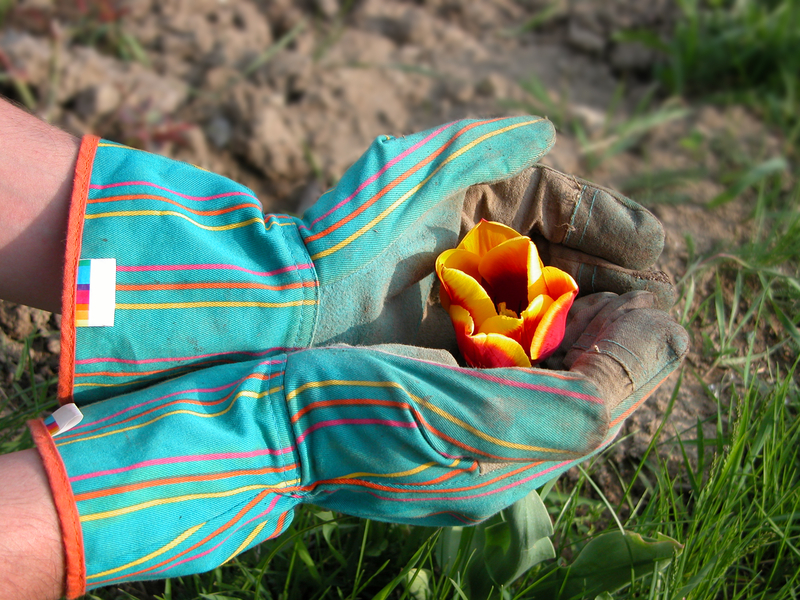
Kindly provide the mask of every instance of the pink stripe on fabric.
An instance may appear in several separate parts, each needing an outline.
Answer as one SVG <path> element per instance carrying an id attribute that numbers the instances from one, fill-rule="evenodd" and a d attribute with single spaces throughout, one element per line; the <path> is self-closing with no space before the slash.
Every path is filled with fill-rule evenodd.
<path id="1" fill-rule="evenodd" d="M 248 379 L 249 375 L 236 381 L 214 388 L 197 388 L 178 391 L 128 407 L 122 410 L 98 420 L 79 425 L 71 429 L 72 432 L 107 421 L 128 412 L 168 398 L 184 394 L 195 393 L 212 393 L 225 390 L 240 384 Z M 256 365 L 259 366 L 269 364 L 282 364 L 286 360 L 276 360 L 274 361 L 265 361 Z M 60 439 L 69 439 L 77 436 L 71 434 Z M 282 371 L 275 374 L 278 376 Z"/>
<path id="2" fill-rule="evenodd" d="M 417 362 L 427 364 L 457 372 L 461 374 L 486 380 L 504 385 L 548 393 L 552 393 L 568 397 L 585 400 L 593 403 L 602 404 L 606 403 L 603 399 L 595 396 L 548 386 L 526 383 L 490 375 L 476 369 L 456 367 L 422 359 L 402 357 Z M 392 353 L 381 350 L 377 351 L 394 356 Z M 544 372 L 540 376 L 548 377 Z"/>
<path id="3" fill-rule="evenodd" d="M 417 422 L 407 422 L 391 420 L 373 419 L 335 419 L 333 420 L 323 421 L 315 424 L 303 431 L 296 439 L 296 443 L 298 446 L 302 443 L 306 436 L 321 428 L 342 425 L 382 425 L 394 427 L 409 428 L 418 428 Z"/>
<path id="4" fill-rule="evenodd" d="M 182 193 L 156 184 L 151 182 L 143 181 L 128 181 L 126 182 L 120 182 L 101 185 L 97 184 L 92 184 L 88 187 L 93 190 L 100 190 L 118 187 L 129 186 L 147 186 L 156 188 L 170 193 L 188 200 L 201 201 L 206 201 L 221 198 L 235 196 L 248 196 L 258 201 L 257 197 L 250 193 L 238 191 L 234 192 L 229 192 L 207 196 L 195 196 Z"/>
<path id="5" fill-rule="evenodd" d="M 582 393 L 549 386 L 520 382 L 495 376 L 454 367 L 444 366 L 449 369 L 467 373 L 465 374 L 475 377 L 508 386 L 537 391 L 584 400 L 593 403 L 600 404 L 604 404 L 604 400 L 598 397 Z"/>
<path id="6" fill-rule="evenodd" d="M 421 147 L 426 144 L 445 129 L 452 126 L 454 123 L 449 123 L 442 126 L 425 138 L 391 160 L 377 172 L 363 182 L 348 196 L 333 207 L 326 213 L 312 221 L 309 226 L 300 225 L 299 229 L 308 229 L 337 210 L 350 201 L 361 191 L 366 187 L 375 181 L 384 173 L 398 162 Z"/>
<path id="7" fill-rule="evenodd" d="M 76 360 L 74 364 L 78 365 L 91 364 L 105 362 L 110 363 L 133 364 L 148 364 L 162 362 L 173 362 L 194 360 L 204 358 L 211 358 L 219 356 L 236 355 L 241 354 L 256 357 L 278 352 L 291 352 L 298 349 L 294 347 L 275 347 L 262 351 L 257 352 L 247 351 L 233 351 L 182 357 L 171 357 L 144 359 L 139 360 L 104 357 Z"/>
<path id="8" fill-rule="evenodd" d="M 436 497 L 414 498 L 406 498 L 388 497 L 382 496 L 369 490 L 364 490 L 369 494 L 380 499 L 401 502 L 438 501 L 466 500 L 479 498 L 505 491 L 523 484 L 569 464 L 577 464 L 580 460 L 576 461 L 564 461 L 542 471 L 528 477 L 502 487 L 492 489 L 483 493 L 466 496 L 448 496 Z"/>
<path id="9" fill-rule="evenodd" d="M 249 523 L 267 514 L 273 510 L 280 496 L 276 495 L 270 505 L 265 511 L 249 520 L 236 526 L 235 529 L 231 530 L 219 543 L 207 550 L 164 567 L 152 572 L 155 573 L 160 573 L 169 570 L 187 562 L 193 561 L 206 555 L 216 550 L 231 538 L 235 534 Z"/>
<path id="10" fill-rule="evenodd" d="M 290 453 L 295 449 L 295 446 L 290 446 L 285 448 L 276 450 L 268 449 L 262 449 L 246 452 L 219 453 L 199 455 L 190 455 L 157 459 L 152 459 L 133 464 L 126 467 L 122 467 L 115 469 L 104 470 L 71 477 L 69 482 L 75 482 L 110 475 L 114 475 L 130 471 L 148 467 L 193 462 L 202 462 L 216 460 L 224 460 L 250 458 L 268 455 L 269 456 L 279 456 Z"/>
<path id="11" fill-rule="evenodd" d="M 165 271 L 200 270 L 212 270 L 217 269 L 236 270 L 259 276 L 271 276 L 292 271 L 310 269 L 315 266 L 311 263 L 306 264 L 294 265 L 267 272 L 260 272 L 247 269 L 237 265 L 227 264 L 200 264 L 178 265 L 153 265 L 131 266 L 117 266 L 117 271 L 126 272 Z"/>

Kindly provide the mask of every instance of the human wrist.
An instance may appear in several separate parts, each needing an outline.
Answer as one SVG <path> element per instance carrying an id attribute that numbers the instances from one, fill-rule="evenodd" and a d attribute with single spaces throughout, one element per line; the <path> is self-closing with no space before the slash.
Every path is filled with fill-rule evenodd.
<path id="1" fill-rule="evenodd" d="M 46 123 L 5 101 L 0 98 L 0 137 L 3 141 L 0 151 L 0 209 L 0 298 L 60 313 L 62 273 L 66 229 L 73 175 L 80 142 L 77 138 Z"/>
<path id="2" fill-rule="evenodd" d="M 0 456 L 0 478 L 4 483 L 0 490 L 0 571 L 0 597 L 9 598 L 42 600 L 61 597 L 64 590 L 64 554 L 58 517 L 43 464 L 35 449 Z"/>

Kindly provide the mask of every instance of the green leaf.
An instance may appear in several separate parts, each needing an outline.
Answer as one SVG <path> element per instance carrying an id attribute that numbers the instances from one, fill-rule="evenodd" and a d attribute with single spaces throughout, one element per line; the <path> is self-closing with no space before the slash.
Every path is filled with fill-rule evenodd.
<path id="1" fill-rule="evenodd" d="M 566 600 L 572 598 L 585 598 L 613 592 L 641 577 L 653 573 L 654 568 L 661 571 L 668 566 L 676 552 L 680 552 L 683 546 L 676 541 L 659 533 L 656 539 L 642 537 L 638 533 L 613 531 L 594 538 L 586 545 L 572 565 L 555 569 L 530 590 L 532 600 Z"/>
<path id="2" fill-rule="evenodd" d="M 550 517 L 538 494 L 534 491 L 527 496 L 483 523 L 473 528 L 453 527 L 444 530 L 437 546 L 437 558 L 444 571 L 456 567 L 462 574 L 462 587 L 466 595 L 473 600 L 490 598 L 496 590 L 511 583 L 535 565 L 556 555 L 550 538 L 553 533 Z"/>
<path id="3" fill-rule="evenodd" d="M 410 596 L 415 600 L 427 600 L 431 597 L 430 582 L 432 572 L 427 569 L 411 569 L 406 575 L 404 582 Z"/>
<path id="4" fill-rule="evenodd" d="M 308 573 L 316 582 L 321 583 L 321 578 L 315 563 L 306 546 L 299 537 L 295 543 L 295 550 L 296 554 L 306 566 L 308 570 Z"/>
<path id="5" fill-rule="evenodd" d="M 537 493 L 533 492 L 502 512 L 505 522 L 486 529 L 486 543 L 484 549 L 484 559 L 488 571 L 493 581 L 498 585 L 506 585 L 512 582 L 535 565 L 547 559 L 555 558 L 555 551 L 549 538 L 553 533 L 552 522 L 545 506 Z M 498 527 L 503 527 L 502 539 L 499 535 Z M 497 543 L 501 538 L 506 544 Z"/>

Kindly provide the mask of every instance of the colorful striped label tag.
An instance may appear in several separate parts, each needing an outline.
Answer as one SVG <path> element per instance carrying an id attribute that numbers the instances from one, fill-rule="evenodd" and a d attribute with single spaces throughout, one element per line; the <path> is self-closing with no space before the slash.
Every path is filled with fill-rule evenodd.
<path id="1" fill-rule="evenodd" d="M 82 413 L 75 404 L 70 403 L 63 406 L 58 409 L 44 420 L 44 424 L 51 436 L 54 437 L 69 430 L 79 423 L 83 417 Z"/>
<path id="2" fill-rule="evenodd" d="M 78 267 L 75 322 L 76 327 L 114 326 L 116 281 L 116 259 L 80 259 Z"/>

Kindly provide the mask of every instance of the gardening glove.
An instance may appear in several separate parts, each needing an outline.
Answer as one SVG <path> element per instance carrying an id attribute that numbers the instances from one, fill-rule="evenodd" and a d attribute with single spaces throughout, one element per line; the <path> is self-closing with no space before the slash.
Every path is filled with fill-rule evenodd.
<path id="1" fill-rule="evenodd" d="M 67 243 L 59 393 L 60 401 L 83 404 L 134 390 L 199 368 L 275 355 L 294 349 L 333 343 L 363 344 L 398 343 L 457 350 L 449 315 L 440 307 L 434 273 L 436 255 L 453 246 L 481 217 L 502 222 L 543 239 L 543 257 L 573 275 L 584 292 L 654 290 L 663 306 L 670 303 L 670 286 L 663 275 L 649 270 L 661 251 L 664 234 L 658 221 L 642 207 L 612 192 L 535 164 L 555 141 L 551 122 L 532 116 L 453 123 L 408 137 L 380 136 L 333 189 L 323 195 L 303 218 L 266 214 L 250 189 L 196 167 L 88 136 L 83 141 L 76 172 Z"/>
<path id="2" fill-rule="evenodd" d="M 89 588 L 132 580 L 174 577 L 209 570 L 289 527 L 296 505 L 307 502 L 352 515 L 386 521 L 434 526 L 476 524 L 608 445 L 625 419 L 674 368 L 687 352 L 687 333 L 656 305 L 656 297 L 643 291 L 623 295 L 601 294 L 577 300 L 558 360 L 564 371 L 513 368 L 473 369 L 459 367 L 445 351 L 400 345 L 320 347 L 196 371 L 141 390 L 84 406 L 82 423 L 52 438 L 53 418 L 30 425 L 53 490 L 67 550 L 68 597 L 76 597 Z M 78 410 L 71 404 L 58 410 Z"/>

